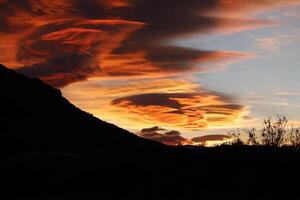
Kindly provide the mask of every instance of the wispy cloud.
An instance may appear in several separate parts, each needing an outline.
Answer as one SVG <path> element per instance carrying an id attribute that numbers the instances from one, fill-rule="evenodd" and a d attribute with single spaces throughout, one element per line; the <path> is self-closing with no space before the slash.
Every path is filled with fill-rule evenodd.
<path id="1" fill-rule="evenodd" d="M 277 35 L 269 37 L 260 38 L 256 40 L 259 48 L 263 49 L 268 51 L 275 52 L 279 51 L 282 47 L 291 42 L 291 39 L 289 35 L 282 34 L 278 34 L 280 35 Z"/>
<path id="2" fill-rule="evenodd" d="M 258 47 L 264 50 L 272 52 L 276 52 L 281 50 L 283 48 L 288 45 L 296 42 L 300 42 L 300 40 L 298 36 L 300 34 L 300 30 L 298 29 L 292 31 L 284 33 L 278 33 L 272 36 L 265 37 L 256 39 L 256 40 Z"/>
<path id="3" fill-rule="evenodd" d="M 300 97 L 300 92 L 279 92 L 274 95 L 281 96 L 291 96 Z"/>

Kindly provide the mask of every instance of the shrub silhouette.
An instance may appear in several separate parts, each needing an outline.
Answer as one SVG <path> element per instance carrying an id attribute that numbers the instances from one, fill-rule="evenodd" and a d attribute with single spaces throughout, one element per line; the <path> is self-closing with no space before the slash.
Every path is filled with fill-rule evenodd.
<path id="1" fill-rule="evenodd" d="M 259 139 L 256 133 L 256 129 L 255 128 L 251 128 L 251 129 L 246 128 L 245 130 L 244 128 L 244 132 L 247 134 L 248 138 L 247 142 L 245 143 L 248 145 L 252 145 L 256 146 L 260 145 L 259 140 Z"/>
<path id="2" fill-rule="evenodd" d="M 286 144 L 288 144 L 295 148 L 300 148 L 300 127 L 298 128 L 296 128 L 292 127 L 292 128 L 288 134 L 287 133 Z"/>
<path id="3" fill-rule="evenodd" d="M 230 145 L 245 145 L 258 146 L 260 145 L 269 147 L 273 147 L 290 146 L 294 148 L 300 148 L 300 127 L 296 128 L 292 127 L 291 129 L 287 129 L 286 126 L 289 120 L 285 116 L 277 115 L 277 120 L 273 121 L 271 117 L 263 121 L 263 128 L 258 131 L 258 130 L 254 128 L 248 129 L 250 128 L 243 129 L 231 130 L 226 133 L 232 138 L 232 142 L 230 142 Z M 241 139 L 242 133 L 247 138 L 245 142 Z"/>
<path id="4" fill-rule="evenodd" d="M 226 133 L 232 138 L 232 142 L 231 140 L 230 145 L 236 146 L 240 146 L 244 145 L 244 143 L 242 139 L 241 138 L 241 133 L 240 129 L 237 129 L 237 131 L 231 130 Z"/>
<path id="5" fill-rule="evenodd" d="M 278 118 L 274 123 L 271 118 L 265 119 L 263 123 L 263 128 L 261 131 L 261 141 L 264 146 L 275 147 L 279 147 L 283 145 L 285 141 L 286 129 L 286 125 L 288 121 L 286 117 L 284 116 L 277 115 L 277 119 Z"/>

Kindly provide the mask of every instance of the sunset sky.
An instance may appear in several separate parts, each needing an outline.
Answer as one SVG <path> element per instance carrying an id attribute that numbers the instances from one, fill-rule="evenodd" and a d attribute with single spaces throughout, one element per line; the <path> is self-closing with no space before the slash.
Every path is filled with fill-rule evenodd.
<path id="1" fill-rule="evenodd" d="M 182 141 L 210 134 L 223 134 L 229 129 L 253 126 L 259 126 L 263 118 L 280 114 L 285 114 L 295 126 L 300 124 L 300 0 L 140 0 L 0 0 L 0 63 L 31 77 L 38 77 L 55 87 L 60 88 L 67 99 L 80 108 L 91 113 L 99 118 L 146 137 L 171 138 Z M 212 140 L 227 139 L 217 135 Z"/>

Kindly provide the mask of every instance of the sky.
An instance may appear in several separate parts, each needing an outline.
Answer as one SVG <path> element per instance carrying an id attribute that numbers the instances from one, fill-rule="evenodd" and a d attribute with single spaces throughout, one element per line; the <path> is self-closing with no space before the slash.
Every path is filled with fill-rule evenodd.
<path id="1" fill-rule="evenodd" d="M 156 140 L 168 144 L 194 144 L 204 141 L 224 141 L 231 139 L 223 134 L 230 129 L 259 126 L 264 118 L 278 114 L 286 115 L 294 125 L 300 125 L 300 82 L 299 78 L 300 70 L 300 0 L 186 0 L 182 1 L 160 0 L 57 0 L 50 1 L 41 0 L 0 0 L 0 63 L 30 77 L 38 77 L 53 86 L 61 89 L 64 96 L 75 105 L 99 118 L 138 134 L 143 137 Z"/>

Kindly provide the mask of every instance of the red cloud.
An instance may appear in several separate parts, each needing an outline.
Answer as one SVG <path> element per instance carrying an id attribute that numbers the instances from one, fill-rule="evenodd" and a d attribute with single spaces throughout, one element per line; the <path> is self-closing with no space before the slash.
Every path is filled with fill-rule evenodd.
<path id="1" fill-rule="evenodd" d="M 239 1 L 220 0 L 216 1 L 206 0 L 202 1 L 194 0 L 188 0 L 184 2 L 164 0 L 147 0 L 143 1 L 131 0 L 118 0 L 114 1 L 102 0 L 55 0 L 50 2 L 43 0 L 34 1 L 30 0 L 18 1 L 1 0 L 0 5 L 0 37 L 7 42 L 0 44 L 0 49 L 5 52 L 0 58 L 1 62 L 15 68 L 24 65 L 19 71 L 28 75 L 40 77 L 57 87 L 61 87 L 74 82 L 97 76 L 139 76 L 144 77 L 169 76 L 180 72 L 201 71 L 204 63 L 218 61 L 222 58 L 227 59 L 235 58 L 243 55 L 233 54 L 229 52 L 211 52 L 173 46 L 169 43 L 174 39 L 194 34 L 204 34 L 210 32 L 223 32 L 238 31 L 272 24 L 271 21 L 245 18 L 240 15 L 232 15 L 232 10 L 244 12 L 300 3 L 296 0 L 254 1 L 247 0 Z M 72 55 L 78 55 L 91 60 L 83 62 L 83 66 L 72 66 L 76 60 Z M 57 63 L 56 55 L 64 55 L 69 63 Z M 98 65 L 99 70 L 91 69 L 90 62 L 94 66 Z"/>
<path id="2" fill-rule="evenodd" d="M 80 21 L 67 21 L 54 23 L 39 27 L 36 31 L 32 33 L 20 42 L 21 47 L 17 54 L 19 62 L 26 63 L 27 66 L 18 69 L 19 72 L 32 76 L 41 78 L 53 85 L 57 87 L 61 87 L 73 82 L 85 80 L 90 77 L 95 76 L 102 76 L 101 61 L 99 58 L 108 54 L 119 45 L 121 41 L 125 39 L 128 34 L 143 25 L 142 23 L 119 20 L 84 20 Z"/>

